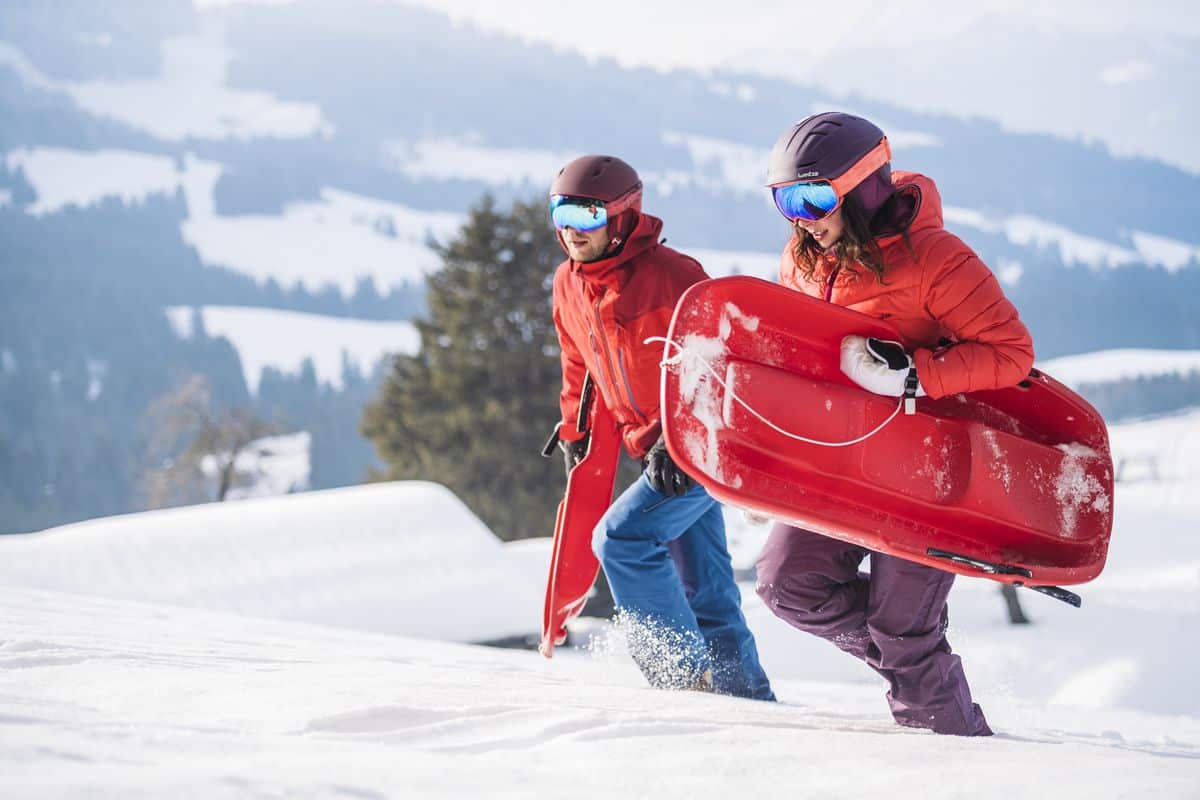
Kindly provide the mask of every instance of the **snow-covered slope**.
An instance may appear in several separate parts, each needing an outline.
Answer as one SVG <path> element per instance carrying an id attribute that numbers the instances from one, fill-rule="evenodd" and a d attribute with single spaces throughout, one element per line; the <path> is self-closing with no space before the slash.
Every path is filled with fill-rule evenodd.
<path id="1" fill-rule="evenodd" d="M 1117 485 L 1115 527 L 1107 568 L 1098 580 L 1081 588 L 1081 610 L 1023 592 L 1031 626 L 1008 626 L 996 583 L 961 577 L 951 597 L 951 641 L 997 736 L 987 741 L 943 738 L 895 727 L 887 714 L 881 679 L 824 642 L 785 627 L 745 588 L 745 609 L 781 704 L 647 690 L 624 651 L 619 633 L 593 620 L 575 627 L 586 649 L 560 648 L 553 659 L 436 642 L 433 638 L 469 640 L 528 630 L 540 612 L 548 541 L 502 546 L 445 490 L 427 483 L 394 484 L 111 518 L 0 541 L 0 764 L 6 797 L 314 796 L 347 797 L 581 796 L 726 797 L 788 793 L 821 797 L 1008 798 L 1052 793 L 1055 798 L 1197 797 L 1200 793 L 1200 536 L 1200 415 L 1200 410 L 1111 428 L 1114 457 L 1154 457 L 1157 471 Z M 426 638 L 422 641 L 350 631 L 349 627 Z"/>
<path id="2" fill-rule="evenodd" d="M 18 49 L 0 41 L 0 64 L 10 65 L 28 84 L 68 94 L 78 106 L 100 117 L 112 118 L 165 140 L 208 139 L 249 139 L 257 137 L 288 139 L 333 135 L 334 129 L 319 107 L 310 103 L 283 102 L 267 92 L 234 89 L 226 86 L 226 72 L 233 55 L 226 49 L 219 26 L 211 26 L 203 34 L 165 39 L 161 45 L 162 69 L 159 78 L 117 81 L 110 80 L 56 81 L 42 74 Z"/>
<path id="3" fill-rule="evenodd" d="M 5 156 L 4 162 L 9 170 L 21 170 L 37 195 L 37 200 L 25 209 L 27 214 L 38 215 L 56 212 L 68 206 L 87 207 L 110 197 L 118 198 L 126 205 L 142 201 L 152 193 L 173 193 L 180 185 L 180 177 L 173 159 L 163 156 L 124 150 L 84 151 L 53 147 L 17 148 Z"/>
<path id="4" fill-rule="evenodd" d="M 160 155 L 120 149 L 81 150 L 58 147 L 17 148 L 2 155 L 3 167 L 21 171 L 38 198 L 24 210 L 33 216 L 54 213 L 70 206 L 85 208 L 114 198 L 128 205 L 144 201 L 150 195 L 184 192 L 189 216 L 180 223 L 181 234 L 205 263 L 223 266 L 263 282 L 271 278 L 286 289 L 298 283 L 314 291 L 331 284 L 349 297 L 362 279 L 370 277 L 381 291 L 409 282 L 418 284 L 441 263 L 427 243 L 430 238 L 444 240 L 453 236 L 465 218 L 455 211 L 425 211 L 336 189 L 322 189 L 319 200 L 289 203 L 281 214 L 219 215 L 213 195 L 224 168 L 222 164 L 189 155 L 179 160 Z"/>
<path id="5" fill-rule="evenodd" d="M 877 685 L 777 681 L 781 704 L 648 690 L 627 661 L 492 650 L 7 587 L 0 589 L 5 621 L 0 631 L 0 762 L 6 798 L 319 797 L 341 798 L 596 797 L 711 798 L 788 796 L 832 798 L 1004 798 L 1047 795 L 1063 800 L 1129 797 L 1193 798 L 1200 783 L 1200 722 L 1193 718 L 1063 710 L 1012 700 L 1001 733 L 990 740 L 945 738 L 895 727 L 885 713 Z"/>
<path id="6" fill-rule="evenodd" d="M 1061 382 L 1073 387 L 1091 383 L 1106 383 L 1142 377 L 1153 377 L 1165 375 L 1183 375 L 1200 370 L 1200 350 L 1169 350 L 1126 348 L 1075 355 L 1039 362 L 1037 366 Z"/>
<path id="7" fill-rule="evenodd" d="M 415 354 L 419 349 L 419 336 L 413 323 L 357 320 L 297 312 L 260 308 L 204 306 L 196 308 L 174 307 L 166 312 L 177 334 L 184 338 L 193 336 L 192 324 L 198 310 L 207 335 L 226 337 L 238 351 L 246 383 L 251 392 L 256 392 L 264 368 L 271 367 L 285 373 L 299 373 L 305 359 L 311 359 L 317 381 L 341 388 L 344 362 L 353 365 L 361 374 L 369 375 L 380 360 L 389 353 Z"/>
<path id="8" fill-rule="evenodd" d="M 1002 234 L 1011 243 L 1024 247 L 1056 251 L 1064 264 L 1086 266 L 1094 269 L 1113 268 L 1133 264 L 1148 264 L 1174 272 L 1200 261 L 1200 247 L 1176 240 L 1135 230 L 1121 232 L 1128 242 L 1119 243 L 1081 234 L 1061 225 L 1029 215 L 988 215 L 975 210 L 948 206 L 943 209 L 947 227 L 962 232 L 969 240 L 970 229 Z"/>
<path id="9" fill-rule="evenodd" d="M 547 539 L 503 545 L 448 489 L 429 482 L 401 482 L 189 507 L 99 519 L 28 535 L 0 537 L 0 585 L 56 590 L 455 641 L 482 641 L 537 632 L 549 549 Z"/>
<path id="10" fill-rule="evenodd" d="M 420 211 L 397 204 L 332 189 L 322 189 L 320 201 L 290 203 L 280 215 L 262 214 L 223 216 L 204 210 L 205 204 L 211 205 L 217 170 L 209 165 L 213 172 L 188 183 L 189 218 L 180 227 L 186 241 L 195 247 L 204 263 L 224 266 L 264 282 L 270 278 L 286 288 L 298 283 L 314 291 L 331 284 L 347 296 L 352 295 L 359 281 L 370 276 L 382 291 L 406 282 L 418 284 L 441 264 L 437 256 L 428 246 L 428 238 L 446 240 L 454 234 L 464 219 L 458 213 Z"/>

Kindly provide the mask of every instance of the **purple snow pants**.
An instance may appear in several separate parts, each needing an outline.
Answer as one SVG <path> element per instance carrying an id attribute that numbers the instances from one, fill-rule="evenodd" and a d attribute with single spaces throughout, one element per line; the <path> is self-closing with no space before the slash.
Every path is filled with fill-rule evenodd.
<path id="1" fill-rule="evenodd" d="M 973 703 L 960 658 L 952 653 L 945 635 L 947 620 L 947 598 L 955 575 L 780 523 L 772 530 L 757 563 L 757 592 L 775 614 L 796 628 L 820 636 L 871 666 L 891 683 L 887 698 L 897 724 L 956 735 L 992 735 L 980 707 Z M 858 567 L 867 555 L 871 556 L 871 575 L 859 574 Z"/>

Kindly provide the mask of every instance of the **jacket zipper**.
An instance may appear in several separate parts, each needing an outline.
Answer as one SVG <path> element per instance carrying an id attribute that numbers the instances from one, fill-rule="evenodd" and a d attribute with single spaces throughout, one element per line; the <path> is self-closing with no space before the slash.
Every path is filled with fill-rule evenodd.
<path id="1" fill-rule="evenodd" d="M 826 283 L 825 300 L 827 302 L 832 302 L 832 294 L 835 280 L 839 271 L 840 267 L 835 266 L 831 273 Z"/>
<path id="2" fill-rule="evenodd" d="M 618 360 L 625 386 L 626 391 L 632 407 L 636 414 L 644 420 L 648 421 L 648 417 L 640 408 L 634 399 L 632 389 L 624 359 L 622 350 L 619 345 L 617 350 Z"/>
<path id="3" fill-rule="evenodd" d="M 616 371 L 613 366 L 611 352 L 609 349 L 607 338 L 603 335 L 604 330 L 602 317 L 600 311 L 600 306 L 601 300 L 599 299 L 594 303 L 595 318 L 599 334 L 593 334 L 603 342 L 604 351 L 603 356 L 604 365 L 608 370 L 608 374 L 612 386 L 619 392 L 618 383 L 616 379 Z M 630 406 L 637 412 L 636 406 L 632 403 L 632 397 L 630 394 Z"/>
<path id="4" fill-rule="evenodd" d="M 603 369 L 603 357 L 597 342 L 597 336 L 590 322 L 589 323 L 589 343 L 598 363 L 601 364 L 601 369 Z M 602 377 L 597 383 L 605 403 L 611 410 L 613 407 L 612 399 L 608 395 L 608 389 L 606 388 L 607 380 Z"/>

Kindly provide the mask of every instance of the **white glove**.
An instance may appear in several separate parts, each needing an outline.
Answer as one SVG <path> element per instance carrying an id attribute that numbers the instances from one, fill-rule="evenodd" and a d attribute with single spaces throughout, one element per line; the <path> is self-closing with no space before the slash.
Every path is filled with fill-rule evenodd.
<path id="1" fill-rule="evenodd" d="M 840 367 L 844 374 L 861 387 L 875 394 L 896 397 L 906 395 L 906 382 L 913 367 L 913 360 L 900 343 L 853 335 L 844 338 L 841 344 Z M 926 396 L 925 392 L 918 379 L 915 389 L 915 397 Z"/>

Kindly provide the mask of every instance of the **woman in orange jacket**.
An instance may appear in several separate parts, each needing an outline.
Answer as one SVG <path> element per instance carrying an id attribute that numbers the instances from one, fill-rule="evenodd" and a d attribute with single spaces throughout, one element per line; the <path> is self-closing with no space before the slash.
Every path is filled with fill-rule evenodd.
<path id="1" fill-rule="evenodd" d="M 932 180 L 919 174 L 890 171 L 890 147 L 881 129 L 863 118 L 829 111 L 809 117 L 786 130 L 770 154 L 768 180 L 777 208 L 792 224 L 792 235 L 782 255 L 780 280 L 785 286 L 890 322 L 902 335 L 899 343 L 850 336 L 842 344 L 841 367 L 849 377 L 868 391 L 897 397 L 909 391 L 934 397 L 1014 385 L 1026 377 L 1034 362 L 1031 337 L 988 267 L 957 237 L 943 229 L 940 198 Z M 772 531 L 758 562 L 758 593 L 776 614 L 796 628 L 821 636 L 871 666 L 889 681 L 888 701 L 897 723 L 957 735 L 990 735 L 982 710 L 974 703 L 960 661 L 946 641 L 947 601 L 953 574 L 779 523 Z M 860 563 L 871 555 L 870 575 L 859 573 Z"/>

